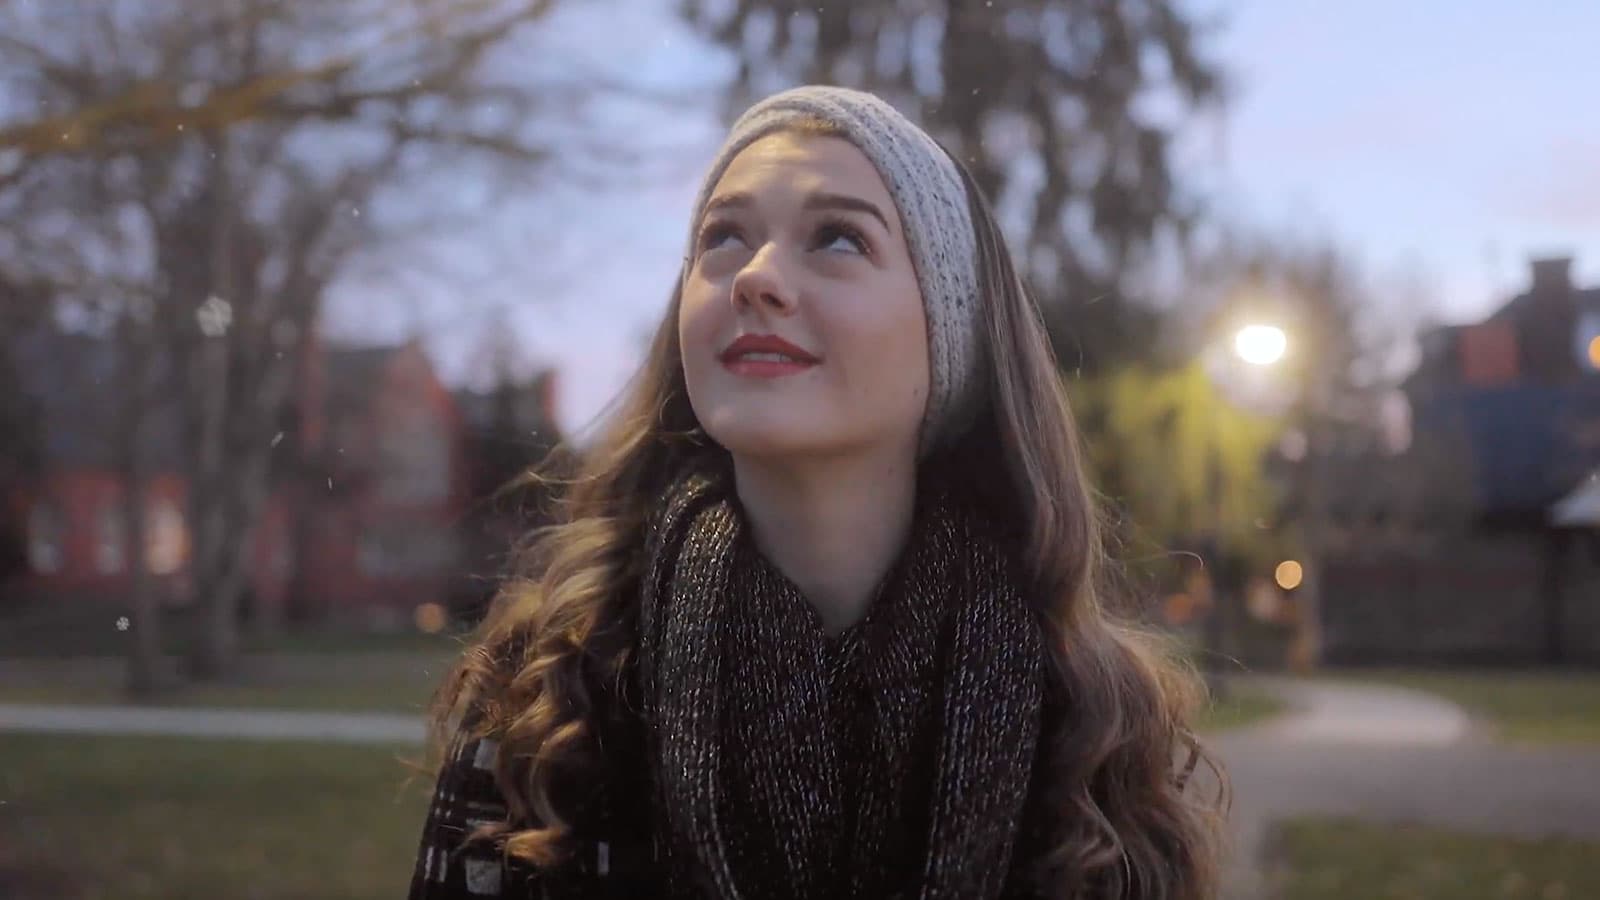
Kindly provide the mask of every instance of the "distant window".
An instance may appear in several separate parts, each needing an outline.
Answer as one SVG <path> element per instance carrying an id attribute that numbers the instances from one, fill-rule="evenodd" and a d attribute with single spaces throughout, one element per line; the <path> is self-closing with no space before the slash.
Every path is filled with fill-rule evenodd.
<path id="1" fill-rule="evenodd" d="M 399 504 L 430 504 L 448 497 L 450 486 L 450 435 L 442 418 L 425 409 L 412 409 L 384 423 L 380 434 L 377 458 L 379 495 L 384 501 Z"/>
<path id="2" fill-rule="evenodd" d="M 181 570 L 188 553 L 188 537 L 183 513 L 171 499 L 157 498 L 147 506 L 146 547 L 146 564 L 151 572 L 158 575 L 169 575 Z"/>
<path id="3" fill-rule="evenodd" d="M 1575 335 L 1575 346 L 1580 364 L 1592 372 L 1600 372 L 1600 312 L 1587 312 L 1579 317 Z"/>
<path id="4" fill-rule="evenodd" d="M 293 541 L 285 538 L 273 542 L 266 565 L 268 573 L 276 579 L 287 579 L 293 574 L 295 565 L 295 549 Z"/>
<path id="5" fill-rule="evenodd" d="M 64 564 L 64 520 L 60 508 L 47 500 L 35 501 L 29 511 L 27 525 L 29 565 L 33 571 L 42 574 L 53 574 L 61 571 Z"/>
<path id="6" fill-rule="evenodd" d="M 458 552 L 451 532 L 446 528 L 424 524 L 375 523 L 364 529 L 358 544 L 357 563 L 361 572 L 367 576 L 387 577 L 436 575 L 450 570 L 456 562 Z"/>
<path id="7" fill-rule="evenodd" d="M 360 573 L 370 576 L 379 576 L 392 574 L 395 567 L 392 552 L 386 546 L 380 535 L 369 531 L 361 536 L 357 550 L 357 563 Z"/>
<path id="8" fill-rule="evenodd" d="M 93 558 L 95 571 L 100 574 L 116 574 L 123 571 L 125 565 L 126 531 L 120 507 L 116 502 L 107 502 L 99 507 L 96 514 Z"/>

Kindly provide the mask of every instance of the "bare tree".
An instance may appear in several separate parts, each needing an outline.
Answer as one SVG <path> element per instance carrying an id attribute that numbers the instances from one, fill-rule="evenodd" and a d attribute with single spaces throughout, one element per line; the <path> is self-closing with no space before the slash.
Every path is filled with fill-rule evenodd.
<path id="1" fill-rule="evenodd" d="M 0 77 L 12 105 L 0 114 L 0 205 L 11 224 L 0 238 L 0 279 L 34 286 L 67 309 L 77 297 L 131 324 L 112 333 L 163 361 L 172 378 L 152 391 L 177 393 L 182 411 L 193 547 L 191 578 L 204 615 L 192 658 L 195 674 L 209 678 L 227 673 L 239 652 L 239 605 L 245 590 L 250 536 L 273 485 L 274 455 L 293 451 L 293 387 L 327 290 L 356 256 L 399 228 L 412 228 L 428 218 L 404 194 L 446 166 L 477 163 L 479 177 L 526 180 L 567 151 L 588 151 L 572 123 L 595 84 L 547 73 L 531 78 L 511 54 L 551 9 L 551 0 L 237 0 L 199 5 L 172 0 L 0 5 Z M 102 251 L 35 254 L 41 243 L 57 251 L 91 234 L 113 234 L 121 256 Z M 129 427 L 136 429 L 146 396 L 130 395 Z"/>

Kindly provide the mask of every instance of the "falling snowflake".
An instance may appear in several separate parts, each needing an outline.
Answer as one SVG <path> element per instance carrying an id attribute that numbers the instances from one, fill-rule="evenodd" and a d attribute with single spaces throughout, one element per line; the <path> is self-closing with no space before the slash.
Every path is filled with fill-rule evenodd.
<path id="1" fill-rule="evenodd" d="M 117 618 L 115 625 L 117 630 L 123 632 L 128 631 L 131 626 L 129 618 L 125 616 Z"/>
<path id="2" fill-rule="evenodd" d="M 232 312 L 231 305 L 221 298 L 214 295 L 208 298 L 196 311 L 197 322 L 202 333 L 208 337 L 219 337 L 226 333 L 232 321 Z"/>
<path id="3" fill-rule="evenodd" d="M 280 443 L 284 436 L 284 432 L 280 431 L 272 439 L 270 445 L 272 447 L 276 447 Z"/>

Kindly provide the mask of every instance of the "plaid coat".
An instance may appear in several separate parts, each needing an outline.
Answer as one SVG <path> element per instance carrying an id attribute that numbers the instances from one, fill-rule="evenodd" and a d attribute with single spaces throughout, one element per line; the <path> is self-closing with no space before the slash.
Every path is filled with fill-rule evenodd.
<path id="1" fill-rule="evenodd" d="M 576 810 L 572 824 L 580 849 L 574 858 L 556 869 L 537 872 L 519 863 L 506 862 L 493 846 L 482 841 L 467 845 L 465 837 L 482 824 L 507 820 L 507 808 L 493 775 L 496 741 L 470 737 L 463 731 L 448 749 L 426 818 L 408 896 L 410 900 L 523 900 L 598 900 L 652 896 L 659 881 L 649 829 L 650 788 L 642 722 L 632 716 L 607 715 L 601 746 L 606 750 L 598 775 L 585 783 L 569 785 L 570 795 L 562 796 L 563 807 Z M 605 698 L 592 694 L 604 710 Z"/>

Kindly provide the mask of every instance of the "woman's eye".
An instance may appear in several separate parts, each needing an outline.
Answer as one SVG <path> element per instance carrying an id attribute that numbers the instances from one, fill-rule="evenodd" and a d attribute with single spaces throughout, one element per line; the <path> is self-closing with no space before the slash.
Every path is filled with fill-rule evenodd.
<path id="1" fill-rule="evenodd" d="M 843 223 L 830 223 L 823 226 L 818 230 L 814 248 L 823 250 L 849 252 L 865 255 L 869 253 L 868 245 L 858 230 Z"/>
<path id="2" fill-rule="evenodd" d="M 730 246 L 729 240 L 743 242 L 737 230 L 733 226 L 725 224 L 713 224 L 706 227 L 702 232 L 699 244 L 700 251 L 705 252 Z"/>

